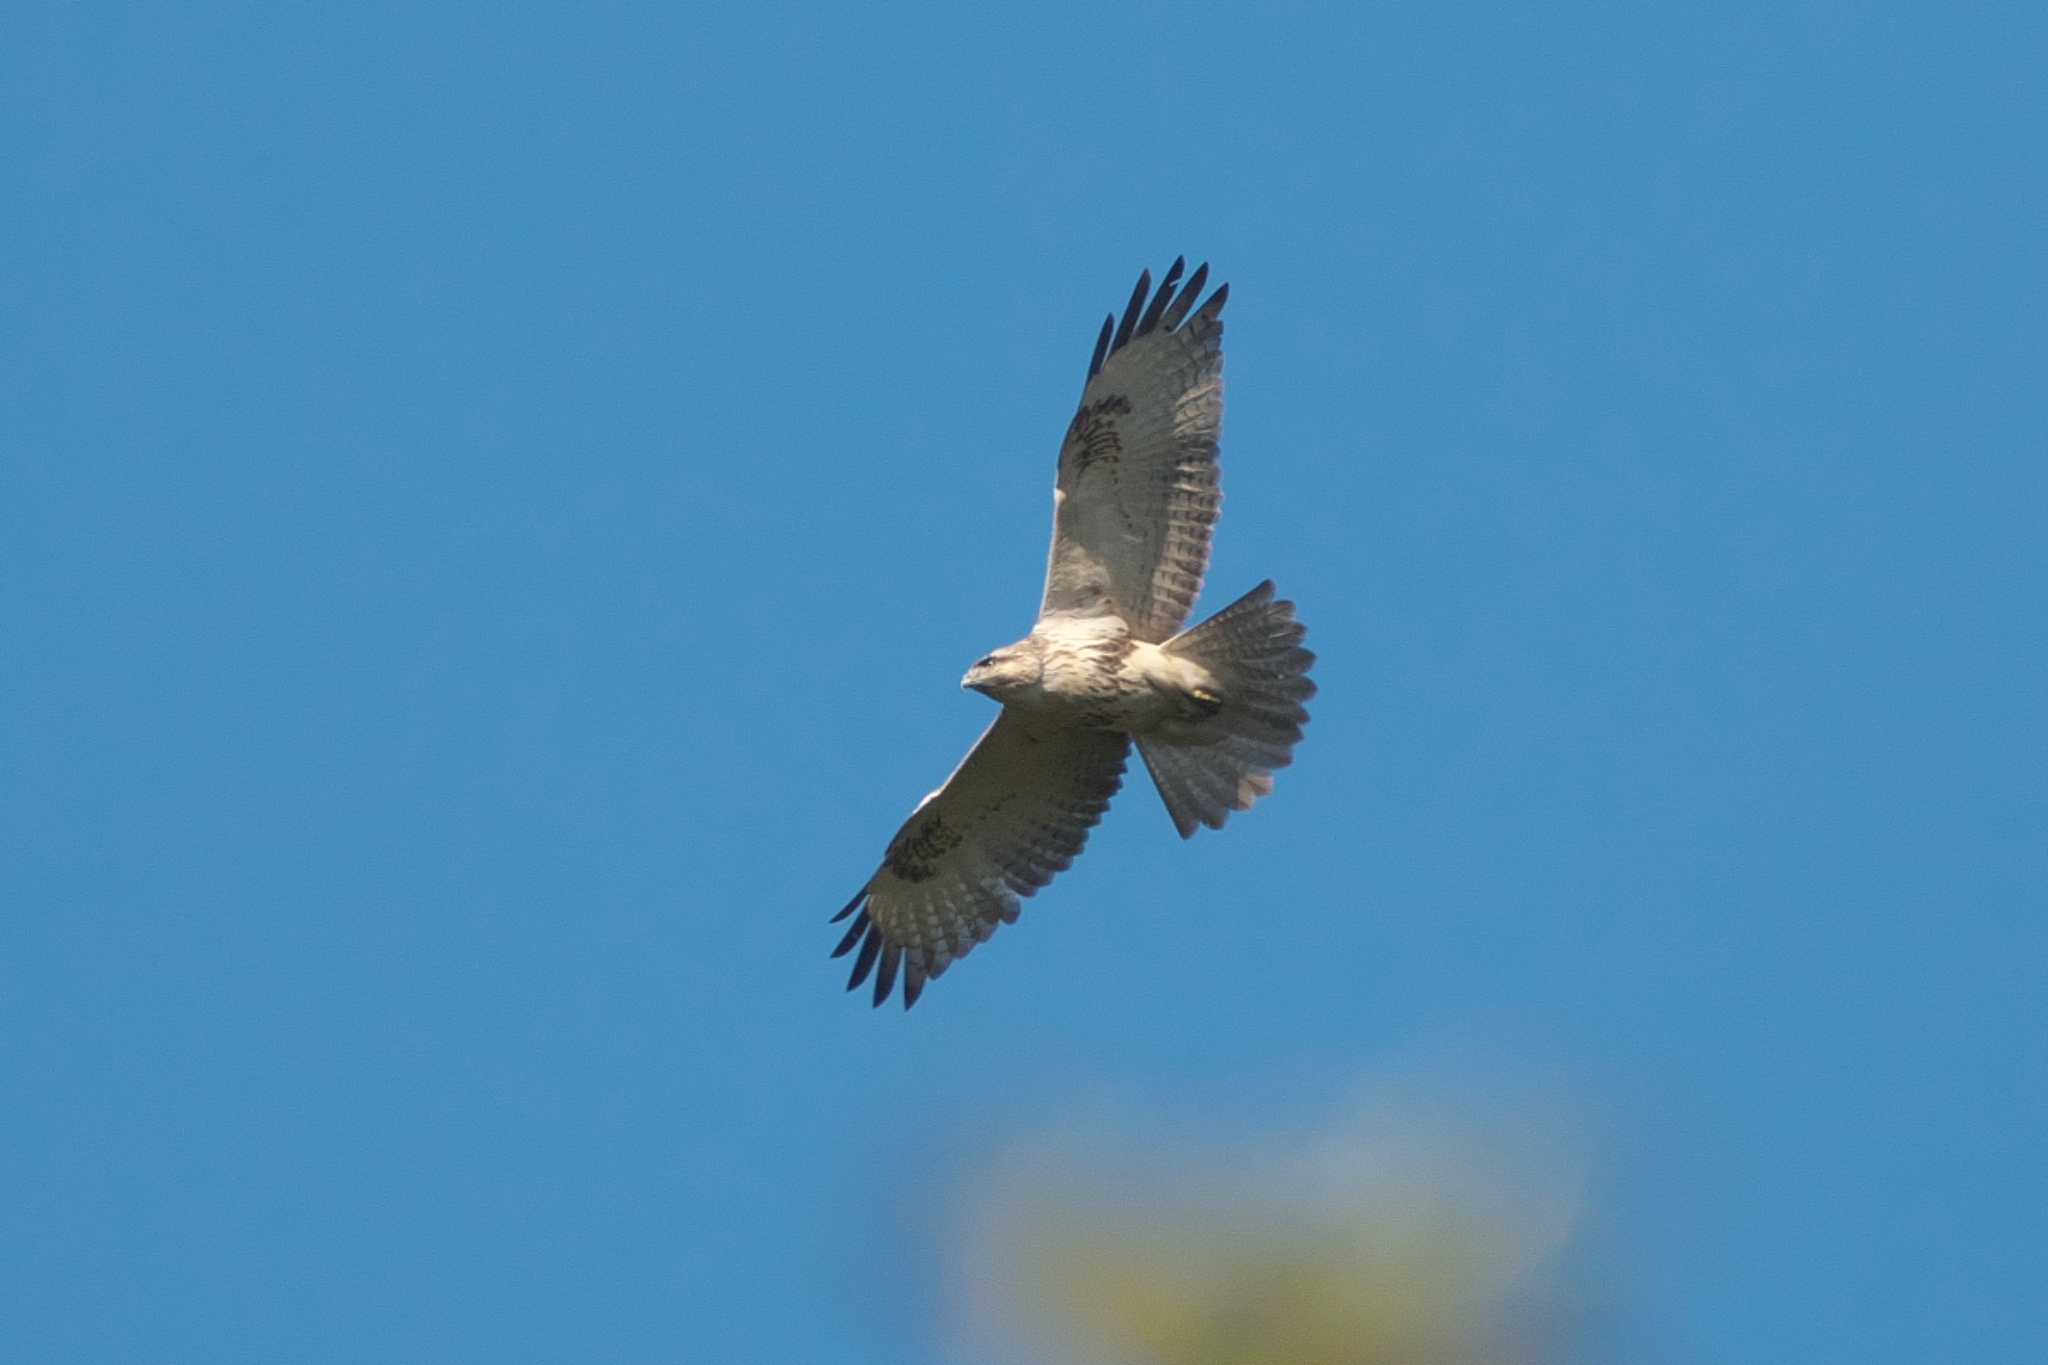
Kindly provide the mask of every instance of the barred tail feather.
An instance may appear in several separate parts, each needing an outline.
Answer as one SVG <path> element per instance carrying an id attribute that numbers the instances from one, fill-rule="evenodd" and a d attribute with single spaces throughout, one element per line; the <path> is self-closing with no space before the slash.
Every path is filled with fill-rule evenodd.
<path id="1" fill-rule="evenodd" d="M 1315 685 L 1307 676 L 1315 656 L 1301 645 L 1306 629 L 1294 619 L 1294 603 L 1276 599 L 1270 579 L 1222 611 L 1164 643 L 1163 650 L 1196 661 L 1219 681 L 1221 694 L 1217 712 L 1201 722 L 1192 735 L 1139 737 L 1138 749 L 1182 838 L 1188 838 L 1202 825 L 1220 829 L 1232 810 L 1245 810 L 1273 789 L 1272 772 L 1288 765 L 1309 716 L 1303 704 L 1315 694 Z"/>

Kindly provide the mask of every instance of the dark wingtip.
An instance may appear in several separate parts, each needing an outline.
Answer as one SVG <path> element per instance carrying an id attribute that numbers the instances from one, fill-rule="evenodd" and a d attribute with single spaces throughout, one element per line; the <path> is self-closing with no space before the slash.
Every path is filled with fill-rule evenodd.
<path id="1" fill-rule="evenodd" d="M 828 922 L 835 923 L 842 921 L 852 914 L 863 902 L 869 894 L 869 888 L 864 886 L 847 904 L 842 910 L 833 916 Z"/>
<path id="2" fill-rule="evenodd" d="M 1109 349 L 1113 352 L 1122 348 L 1131 338 L 1150 290 L 1151 277 L 1148 270 L 1142 270 Z"/>
<path id="3" fill-rule="evenodd" d="M 1198 311 L 1197 317 L 1212 320 L 1219 316 L 1228 298 L 1229 286 L 1227 282 L 1219 286 Z"/>
<path id="4" fill-rule="evenodd" d="M 870 926 L 869 916 L 864 912 L 857 917 L 843 938 L 830 955 L 834 959 L 841 957 L 853 949 Z"/>
<path id="5" fill-rule="evenodd" d="M 873 993 L 873 1005 L 878 1008 L 887 1000 L 894 986 L 902 950 L 898 945 L 892 943 L 885 946 L 880 955 Z"/>
<path id="6" fill-rule="evenodd" d="M 1160 326 L 1169 331 L 1175 330 L 1198 300 L 1209 273 L 1209 265 L 1204 261 L 1190 276 L 1185 286 L 1169 306 L 1160 320 Z"/>
<path id="7" fill-rule="evenodd" d="M 916 1003 L 924 988 L 927 978 L 921 959 L 914 955 L 905 963 L 903 986 L 903 1007 L 907 1011 Z"/>
<path id="8" fill-rule="evenodd" d="M 1099 373 L 1105 361 L 1132 340 L 1162 329 L 1169 332 L 1177 329 L 1197 303 L 1210 269 L 1206 262 L 1196 268 L 1183 287 L 1177 289 L 1185 266 L 1185 256 L 1178 256 L 1163 275 L 1156 293 L 1152 291 L 1149 270 L 1142 271 L 1120 321 L 1114 313 L 1107 317 L 1090 360 L 1088 376 L 1091 380 Z M 1214 320 L 1227 298 L 1227 285 L 1219 288 L 1202 306 L 1197 316 Z"/>
<path id="9" fill-rule="evenodd" d="M 1106 315 L 1089 365 L 1088 376 L 1091 379 L 1100 372 L 1101 367 L 1109 352 L 1115 322 L 1114 315 Z"/>
<path id="10" fill-rule="evenodd" d="M 874 965 L 883 943 L 883 939 L 878 927 L 870 924 L 851 972 L 847 987 L 849 992 L 858 988 L 867 977 Z"/>
<path id="11" fill-rule="evenodd" d="M 1162 278 L 1160 284 L 1136 329 L 1136 336 L 1148 335 L 1154 330 L 1174 296 L 1175 288 L 1185 266 L 1185 257 L 1177 257 Z"/>

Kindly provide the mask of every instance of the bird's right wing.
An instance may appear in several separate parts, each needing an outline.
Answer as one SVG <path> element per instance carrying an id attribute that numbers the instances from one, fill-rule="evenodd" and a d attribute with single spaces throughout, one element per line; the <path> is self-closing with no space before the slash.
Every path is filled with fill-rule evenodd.
<path id="1" fill-rule="evenodd" d="M 856 989 L 878 965 L 873 996 L 876 1006 L 888 998 L 901 968 L 905 1009 L 914 1004 L 926 982 L 1020 914 L 1020 898 L 1029 896 L 1070 865 L 1121 783 L 1129 740 L 1121 734 L 1066 728 L 1040 728 L 1004 710 L 946 782 L 922 802 L 889 843 L 881 868 L 835 919 L 855 918 L 832 956 L 859 950 L 847 989 Z"/>

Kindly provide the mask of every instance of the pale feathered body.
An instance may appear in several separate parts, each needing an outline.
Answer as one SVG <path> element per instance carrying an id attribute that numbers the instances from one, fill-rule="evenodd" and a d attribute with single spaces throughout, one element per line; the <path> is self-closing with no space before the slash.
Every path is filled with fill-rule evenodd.
<path id="1" fill-rule="evenodd" d="M 1025 639 L 1003 648 L 968 671 L 962 686 L 981 692 L 1037 724 L 1105 730 L 1138 738 L 1186 732 L 1188 723 L 1214 713 L 1218 694 L 1216 677 L 1194 660 L 1168 654 L 1161 646 L 1132 638 L 1128 624 L 1118 615 L 1078 616 L 1062 614 L 1043 619 Z"/>
<path id="2" fill-rule="evenodd" d="M 879 868 L 837 918 L 853 919 L 834 956 L 858 950 L 849 989 L 875 974 L 874 1003 L 886 1000 L 900 974 L 907 1008 L 927 982 L 1019 914 L 1020 902 L 1070 864 L 1121 783 L 1129 747 L 1134 741 L 1181 836 L 1222 823 L 1272 790 L 1272 773 L 1290 762 L 1313 691 L 1303 629 L 1268 581 L 1194 628 L 1181 630 L 1201 587 L 1221 498 L 1217 458 L 1222 402 L 1221 317 L 1227 285 L 1196 306 L 1208 267 L 1201 267 L 1179 288 L 1183 262 L 1175 261 L 1155 294 L 1143 273 L 1121 320 L 1107 319 L 1097 342 L 1082 399 L 1061 446 L 1051 550 L 1038 622 L 1029 635 L 977 662 L 961 682 L 1001 703 L 1004 709 L 945 784 L 924 799 L 891 841 Z"/>

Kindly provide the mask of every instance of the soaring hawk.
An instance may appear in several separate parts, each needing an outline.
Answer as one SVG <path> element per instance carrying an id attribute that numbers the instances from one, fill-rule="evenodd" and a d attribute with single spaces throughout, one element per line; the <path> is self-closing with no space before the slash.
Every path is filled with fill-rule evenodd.
<path id="1" fill-rule="evenodd" d="M 1183 279 L 1178 258 L 1154 289 L 1143 272 L 1121 318 L 1106 317 L 1091 357 L 1081 401 L 1061 447 L 1054 498 L 1054 530 L 1040 615 L 1029 635 L 977 661 L 961 683 L 1002 703 L 998 716 L 942 787 L 925 797 L 889 843 L 880 867 L 834 920 L 853 919 L 833 956 L 858 951 L 848 989 L 874 975 L 873 1003 L 884 1003 L 900 976 L 905 1008 L 915 1003 L 927 983 L 1019 914 L 1020 902 L 1070 865 L 1121 784 L 1129 745 L 1135 743 L 1181 837 L 1223 822 L 1272 790 L 1272 772 L 1289 764 L 1314 691 L 1304 629 L 1269 580 L 1190 630 L 1181 630 L 1202 585 L 1221 499 L 1219 474 L 1224 284 L 1199 304 L 1208 266 Z"/>

